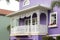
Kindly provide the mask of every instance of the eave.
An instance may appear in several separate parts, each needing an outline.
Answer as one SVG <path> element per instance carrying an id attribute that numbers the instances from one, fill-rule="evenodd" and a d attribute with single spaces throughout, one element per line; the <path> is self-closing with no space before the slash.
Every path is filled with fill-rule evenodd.
<path id="1" fill-rule="evenodd" d="M 14 15 L 20 14 L 27 11 L 34 10 L 41 8 L 45 8 L 46 10 L 50 10 L 52 9 L 43 5 L 39 5 L 41 4 L 37 5 L 24 9 L 11 13 L 7 15 L 6 16 L 10 17 Z"/>

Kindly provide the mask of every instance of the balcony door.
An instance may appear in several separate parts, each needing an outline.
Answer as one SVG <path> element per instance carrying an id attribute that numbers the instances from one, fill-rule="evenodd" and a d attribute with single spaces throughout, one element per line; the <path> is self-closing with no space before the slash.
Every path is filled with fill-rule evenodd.
<path id="1" fill-rule="evenodd" d="M 40 24 L 42 25 L 46 25 L 46 18 L 47 18 L 45 13 L 41 13 L 40 16 Z"/>

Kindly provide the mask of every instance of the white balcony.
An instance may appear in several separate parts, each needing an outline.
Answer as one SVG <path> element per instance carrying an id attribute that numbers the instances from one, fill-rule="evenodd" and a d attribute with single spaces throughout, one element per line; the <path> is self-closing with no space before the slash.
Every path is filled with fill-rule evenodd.
<path id="1" fill-rule="evenodd" d="M 24 35 L 46 35 L 48 33 L 47 26 L 45 25 L 34 25 L 28 26 L 24 25 L 26 26 L 17 26 L 11 29 L 11 35 L 10 33 L 11 36 Z"/>

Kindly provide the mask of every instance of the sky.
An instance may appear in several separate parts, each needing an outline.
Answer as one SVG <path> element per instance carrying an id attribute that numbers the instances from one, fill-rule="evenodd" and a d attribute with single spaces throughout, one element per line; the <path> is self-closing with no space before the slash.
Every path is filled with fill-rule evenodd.
<path id="1" fill-rule="evenodd" d="M 15 1 L 16 0 L 10 0 L 10 1 L 9 5 L 6 1 L 7 0 L 0 0 L 0 9 L 5 9 L 14 11 L 18 11 L 19 9 L 19 2 Z"/>

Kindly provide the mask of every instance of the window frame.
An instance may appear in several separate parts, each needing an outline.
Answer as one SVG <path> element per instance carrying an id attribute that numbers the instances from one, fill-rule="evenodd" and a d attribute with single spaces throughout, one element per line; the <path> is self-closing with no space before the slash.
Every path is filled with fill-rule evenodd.
<path id="1" fill-rule="evenodd" d="M 49 23 L 49 27 L 57 27 L 57 12 L 53 12 L 51 13 L 50 14 L 50 18 L 49 21 L 50 19 Z M 51 23 L 51 19 L 52 21 L 51 16 L 54 14 L 56 14 L 56 24 L 54 25 L 50 25 Z"/>
<path id="2" fill-rule="evenodd" d="M 27 25 L 32 25 L 31 24 L 31 20 L 30 19 L 25 19 L 24 23 L 26 26 L 26 20 L 27 22 L 28 20 L 27 24 L 28 23 Z M 30 20 L 30 24 L 29 24 L 29 20 Z"/>
<path id="3" fill-rule="evenodd" d="M 29 5 L 30 4 L 30 0 L 24 0 L 23 3 L 23 7 Z M 25 1 L 26 1 L 26 2 L 25 3 Z M 26 3 L 27 2 L 29 3 Z"/>

